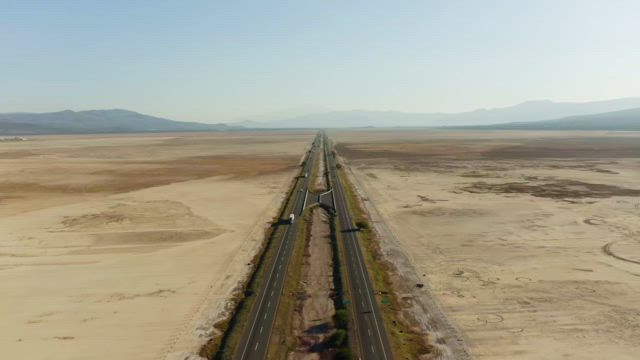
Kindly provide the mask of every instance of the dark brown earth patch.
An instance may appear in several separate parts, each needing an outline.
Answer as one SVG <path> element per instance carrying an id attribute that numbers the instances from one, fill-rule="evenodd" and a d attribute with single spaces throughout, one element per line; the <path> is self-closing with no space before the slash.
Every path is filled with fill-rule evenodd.
<path id="1" fill-rule="evenodd" d="M 569 180 L 561 180 L 537 185 L 521 182 L 501 183 L 497 184 L 482 182 L 477 182 L 460 189 L 470 193 L 517 194 L 527 194 L 537 197 L 560 199 L 570 198 L 574 199 L 589 198 L 609 198 L 615 196 L 640 196 L 640 190 L 624 188 L 611 185 L 587 183 L 579 181 Z"/>
<path id="2" fill-rule="evenodd" d="M 59 340 L 72 340 L 76 338 L 72 336 L 71 336 L 55 336 L 54 339 Z"/>
<path id="3" fill-rule="evenodd" d="M 456 160 L 469 160 L 473 159 L 486 160 L 518 160 L 552 159 L 599 159 L 636 158 L 640 157 L 640 143 L 637 138 L 623 137 L 592 137 L 588 138 L 574 137 L 543 139 L 495 139 L 491 140 L 477 139 L 438 140 L 432 139 L 428 141 L 420 142 L 394 143 L 340 143 L 336 145 L 336 149 L 342 156 L 352 160 L 382 159 L 406 161 L 431 161 L 439 159 Z M 609 170 L 600 169 L 599 172 L 609 172 Z"/>
<path id="4" fill-rule="evenodd" d="M 88 214 L 77 217 L 65 217 L 62 223 L 67 228 L 71 227 L 71 228 L 80 226 L 84 223 L 94 223 L 97 221 L 102 224 L 109 225 L 107 224 L 121 223 L 128 219 L 124 214 L 113 212 L 101 212 L 103 213 L 92 214 Z"/>
<path id="5" fill-rule="evenodd" d="M 410 211 L 414 214 L 425 217 L 474 217 L 486 215 L 486 211 L 481 209 L 461 209 L 442 207 L 434 207 L 427 209 L 417 209 Z"/>
<path id="6" fill-rule="evenodd" d="M 497 159 L 527 159 L 550 158 L 578 158 L 582 159 L 589 158 L 597 159 L 610 158 L 635 158 L 640 157 L 640 143 L 636 138 L 614 137 L 606 138 L 575 138 L 532 140 L 527 141 L 520 145 L 508 146 L 496 148 L 486 151 L 482 154 L 484 158 Z"/>
<path id="7" fill-rule="evenodd" d="M 164 200 L 133 202 L 114 204 L 104 211 L 76 216 L 65 216 L 61 223 L 65 231 L 99 231 L 99 229 L 107 227 L 111 230 L 134 230 L 167 228 L 178 229 L 176 228 L 208 229 L 216 227 L 213 222 L 205 218 L 195 215 L 189 207 L 180 202 Z"/>
<path id="8" fill-rule="evenodd" d="M 101 302 L 109 302 L 129 300 L 140 298 L 159 297 L 164 298 L 176 293 L 176 291 L 172 289 L 159 289 L 150 293 L 133 294 L 115 293 L 100 301 Z"/>
<path id="9" fill-rule="evenodd" d="M 92 234 L 94 245 L 99 246 L 128 245 L 150 244 L 151 245 L 167 243 L 180 243 L 201 240 L 216 237 L 225 231 L 214 229 L 216 230 L 208 230 L 158 231 L 143 231 L 121 232 L 106 233 Z"/>
<path id="10" fill-rule="evenodd" d="M 10 151 L 0 152 L 0 159 L 19 159 L 26 158 L 37 154 L 33 152 L 26 150 L 17 150 L 15 151 Z"/>
<path id="11" fill-rule="evenodd" d="M 455 142 L 445 141 L 414 142 L 400 143 L 352 143 L 346 144 L 340 143 L 336 144 L 336 149 L 340 155 L 351 160 L 361 160 L 382 158 L 390 160 L 400 160 L 405 161 L 409 160 L 418 161 L 422 161 L 430 159 L 458 159 L 480 158 L 483 152 L 501 145 L 490 143 L 486 141 L 468 140 L 460 140 Z"/>
<path id="12" fill-rule="evenodd" d="M 604 220 L 600 219 L 589 218 L 591 219 L 587 219 L 583 220 L 583 223 L 590 225 L 594 225 L 599 226 L 597 225 L 602 225 L 605 223 Z"/>
<path id="13" fill-rule="evenodd" d="M 448 201 L 449 200 L 438 199 L 434 199 L 427 196 L 421 195 L 417 195 L 418 198 L 423 202 L 431 203 L 444 202 Z"/>
<path id="14" fill-rule="evenodd" d="M 459 175 L 462 177 L 473 178 L 495 178 L 499 177 L 495 174 L 477 171 L 470 171 Z"/>
<path id="15" fill-rule="evenodd" d="M 89 166 L 81 172 L 72 174 L 74 178 L 79 178 L 84 175 L 88 178 L 99 176 L 99 180 L 83 183 L 52 184 L 27 181 L 22 182 L 10 181 L 0 181 L 0 197 L 10 194 L 14 196 L 25 193 L 68 194 L 122 193 L 152 187 L 192 180 L 202 179 L 215 176 L 229 176 L 237 178 L 246 178 L 273 174 L 290 170 L 296 167 L 298 158 L 294 156 L 203 156 L 201 157 L 190 157 L 177 160 L 165 161 L 112 161 L 108 163 L 110 169 L 92 170 Z"/>

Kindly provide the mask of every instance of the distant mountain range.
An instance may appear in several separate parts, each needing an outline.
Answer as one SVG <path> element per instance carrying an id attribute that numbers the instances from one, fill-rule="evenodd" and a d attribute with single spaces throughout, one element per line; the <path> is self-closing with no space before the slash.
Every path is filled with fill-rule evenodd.
<path id="1" fill-rule="evenodd" d="M 525 102 L 514 106 L 491 109 L 481 109 L 469 112 L 455 113 L 408 113 L 392 111 L 366 111 L 362 110 L 321 112 L 278 120 L 266 121 L 257 121 L 247 120 L 241 124 L 246 127 L 259 128 L 336 128 L 359 127 L 431 127 L 454 126 L 466 126 L 539 121 L 566 117 L 609 112 L 634 108 L 640 108 L 640 98 L 624 98 L 612 100 L 588 102 L 555 102 L 547 100 Z"/>
<path id="2" fill-rule="evenodd" d="M 0 135 L 67 134 L 102 133 L 158 132 L 219 131 L 237 129 L 242 127 L 223 124 L 209 124 L 190 122 L 182 122 L 146 115 L 131 111 L 118 109 L 102 110 L 76 111 L 67 110 L 58 112 L 46 113 L 8 113 L 0 114 Z"/>
<path id="3" fill-rule="evenodd" d="M 465 128 L 503 130 L 599 130 L 622 131 L 640 131 L 640 108 L 631 109 L 597 114 L 573 116 L 553 120 L 529 122 L 518 122 L 480 126 L 465 127 Z"/>
<path id="4" fill-rule="evenodd" d="M 275 121 L 273 115 L 266 121 L 257 121 L 249 119 L 229 125 L 176 121 L 119 109 L 110 110 L 66 111 L 47 113 L 8 113 L 0 114 L 0 136 L 39 134 L 127 133 L 136 132 L 178 132 L 201 131 L 222 131 L 248 129 L 305 128 L 401 127 L 455 127 L 481 129 L 544 129 L 567 130 L 640 130 L 640 98 L 626 98 L 613 100 L 580 103 L 543 101 L 531 101 L 509 107 L 479 110 L 454 114 L 434 113 L 407 113 L 391 111 L 330 111 L 297 116 Z"/>

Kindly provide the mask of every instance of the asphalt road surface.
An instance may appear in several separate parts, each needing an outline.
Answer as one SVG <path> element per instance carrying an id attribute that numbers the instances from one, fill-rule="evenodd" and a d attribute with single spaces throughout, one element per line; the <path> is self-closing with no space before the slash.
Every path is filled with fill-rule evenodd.
<path id="1" fill-rule="evenodd" d="M 293 195 L 289 201 L 293 201 L 293 211 L 295 218 L 294 224 L 283 224 L 278 226 L 286 226 L 284 234 L 279 242 L 276 254 L 271 263 L 267 265 L 266 277 L 261 288 L 257 294 L 257 299 L 253 306 L 238 347 L 234 354 L 233 359 L 241 360 L 265 359 L 280 297 L 293 247 L 296 230 L 300 221 L 308 188 L 308 177 L 299 177 Z M 313 167 L 314 152 L 317 151 L 317 145 L 320 141 L 318 136 L 306 158 L 306 162 L 302 174 L 310 174 Z"/>
<path id="2" fill-rule="evenodd" d="M 334 194 L 336 211 L 340 224 L 340 229 L 344 243 L 346 266 L 346 272 L 348 279 L 351 297 L 351 309 L 354 313 L 355 327 L 355 332 L 358 337 L 357 341 L 360 347 L 360 359 L 373 360 L 379 359 L 386 360 L 392 359 L 388 338 L 385 331 L 382 316 L 378 307 L 374 293 L 357 239 L 357 231 L 353 231 L 356 227 L 353 223 L 350 216 L 342 187 L 337 175 L 336 160 L 331 153 L 325 150 L 331 182 Z M 325 146 L 329 144 L 328 139 L 324 139 Z"/>

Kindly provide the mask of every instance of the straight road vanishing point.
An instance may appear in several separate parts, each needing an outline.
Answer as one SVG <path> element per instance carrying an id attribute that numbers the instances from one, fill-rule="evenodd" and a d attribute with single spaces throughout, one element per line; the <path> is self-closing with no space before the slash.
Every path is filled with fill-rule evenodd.
<path id="1" fill-rule="evenodd" d="M 327 163 L 332 189 L 334 193 L 335 211 L 341 225 L 340 231 L 342 232 L 347 266 L 345 270 L 352 297 L 352 312 L 358 346 L 363 359 L 382 360 L 392 359 L 389 343 L 380 312 L 375 300 L 375 296 L 359 246 L 356 232 L 352 231 L 353 227 L 342 187 L 337 174 L 336 160 L 325 147 L 322 151 Z M 269 342 L 293 247 L 298 221 L 281 225 L 287 227 L 279 243 L 275 257 L 268 267 L 267 276 L 257 295 L 257 300 L 254 304 L 240 342 L 233 358 L 237 360 L 253 360 L 264 359 L 267 353 Z M 303 214 L 310 179 L 306 176 L 299 176 L 294 190 L 298 188 L 303 191 L 294 191 L 290 201 L 293 201 L 293 213 L 297 219 Z M 314 156 L 320 135 L 318 135 L 307 155 L 302 173 L 309 174 L 314 165 Z M 329 143 L 325 134 L 325 140 L 323 144 Z"/>

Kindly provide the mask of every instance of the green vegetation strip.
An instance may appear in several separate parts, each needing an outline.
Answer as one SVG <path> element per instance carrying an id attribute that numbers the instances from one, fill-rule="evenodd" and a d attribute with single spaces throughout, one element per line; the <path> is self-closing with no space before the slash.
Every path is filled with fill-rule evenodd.
<path id="1" fill-rule="evenodd" d="M 413 359 L 421 355 L 429 354 L 434 355 L 435 348 L 429 342 L 428 335 L 414 330 L 416 326 L 403 316 L 403 310 L 400 299 L 394 290 L 390 274 L 394 269 L 393 265 L 386 260 L 381 251 L 377 235 L 372 229 L 369 218 L 358 196 L 344 174 L 343 166 L 339 166 L 338 177 L 343 189 L 349 211 L 353 219 L 360 230 L 357 237 L 358 241 L 369 275 L 374 287 L 376 300 L 381 311 L 386 330 L 388 333 L 393 357 L 399 359 Z"/>
<path id="2" fill-rule="evenodd" d="M 292 211 L 294 205 L 291 199 L 298 189 L 299 183 L 296 175 L 289 193 L 283 201 L 278 217 L 274 219 L 273 224 L 265 233 L 265 241 L 261 249 L 252 261 L 254 267 L 246 283 L 236 291 L 231 301 L 234 305 L 234 311 L 227 317 L 214 325 L 217 332 L 222 335 L 215 336 L 201 348 L 199 355 L 207 359 L 223 360 L 232 358 L 234 351 L 237 346 L 252 308 L 254 304 L 259 290 L 263 283 L 268 264 L 272 261 L 276 254 L 279 242 L 281 241 L 286 228 L 277 225 Z"/>
<path id="3" fill-rule="evenodd" d="M 333 254 L 333 274 L 335 294 L 334 299 L 334 304 L 336 311 L 333 321 L 336 327 L 344 333 L 344 339 L 338 348 L 335 359 L 348 359 L 357 358 L 353 355 L 359 353 L 356 342 L 349 339 L 356 339 L 355 329 L 351 326 L 352 322 L 352 315 L 347 306 L 350 302 L 351 296 L 347 277 L 342 272 L 346 267 L 344 244 L 341 234 L 336 231 L 339 224 L 339 220 L 333 211 L 331 211 L 330 224 L 331 245 Z"/>

